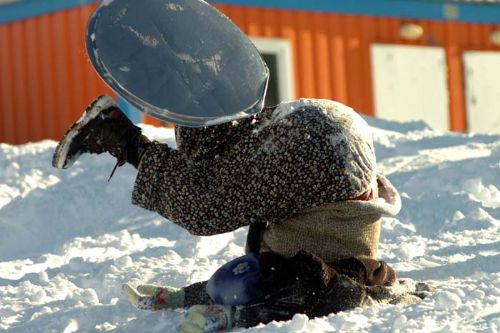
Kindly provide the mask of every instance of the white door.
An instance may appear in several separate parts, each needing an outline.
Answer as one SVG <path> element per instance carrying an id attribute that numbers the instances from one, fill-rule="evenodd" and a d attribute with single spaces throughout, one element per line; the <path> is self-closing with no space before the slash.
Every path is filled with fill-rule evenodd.
<path id="1" fill-rule="evenodd" d="M 438 47 L 410 46 L 379 44 L 374 44 L 371 48 L 371 56 L 375 104 L 375 113 L 377 117 L 400 121 L 407 121 L 422 120 L 434 129 L 445 131 L 449 129 L 449 100 L 447 82 L 447 71 L 444 48 Z"/>
<path id="2" fill-rule="evenodd" d="M 466 103 L 467 110 L 468 130 L 472 132 L 500 134 L 500 52 L 470 51 L 463 54 L 463 58 L 465 69 Z"/>

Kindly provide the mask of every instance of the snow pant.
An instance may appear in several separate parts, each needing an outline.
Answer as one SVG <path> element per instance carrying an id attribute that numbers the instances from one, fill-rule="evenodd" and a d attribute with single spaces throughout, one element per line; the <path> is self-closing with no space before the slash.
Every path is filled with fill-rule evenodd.
<path id="1" fill-rule="evenodd" d="M 365 305 L 373 300 L 390 297 L 386 288 L 396 281 L 395 273 L 386 263 L 372 259 L 352 258 L 341 260 L 327 264 L 318 257 L 303 250 L 290 260 L 271 253 L 260 254 L 258 265 L 260 272 L 259 279 L 255 281 L 253 267 L 243 273 L 253 272 L 245 278 L 237 280 L 236 286 L 241 282 L 249 281 L 250 285 L 257 286 L 258 293 L 254 294 L 246 289 L 244 284 L 240 284 L 237 291 L 245 290 L 242 295 L 250 298 L 247 304 L 236 306 L 235 323 L 237 327 L 251 327 L 261 323 L 266 323 L 276 320 L 290 320 L 296 313 L 303 313 L 312 318 L 351 309 Z M 184 288 L 186 307 L 198 304 L 210 304 L 217 303 L 209 295 L 224 298 L 224 289 L 222 284 L 216 286 L 212 281 L 212 287 L 207 288 L 208 282 L 199 282 Z M 227 268 L 237 268 L 239 264 L 249 259 L 244 256 L 223 266 L 212 278 L 216 280 L 227 275 Z"/>

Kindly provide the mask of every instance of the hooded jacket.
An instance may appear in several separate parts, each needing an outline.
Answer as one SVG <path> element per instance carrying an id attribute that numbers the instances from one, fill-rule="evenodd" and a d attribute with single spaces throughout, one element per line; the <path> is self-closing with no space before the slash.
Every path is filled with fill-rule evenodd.
<path id="1" fill-rule="evenodd" d="M 264 109 L 261 113 L 249 118 L 220 125 L 201 128 L 176 127 L 177 150 L 155 141 L 144 154 L 138 168 L 138 174 L 132 196 L 132 203 L 158 213 L 196 235 L 213 235 L 227 232 L 255 223 L 268 226 L 262 238 L 265 247 L 278 253 L 289 254 L 301 247 L 311 252 L 331 258 L 364 255 L 374 257 L 380 229 L 379 219 L 382 213 L 395 214 L 399 209 L 399 198 L 395 189 L 382 176 L 377 179 L 375 157 L 370 128 L 358 114 L 343 104 L 327 100 L 299 100 Z M 378 187 L 381 193 L 380 198 L 362 202 L 352 200 Z"/>

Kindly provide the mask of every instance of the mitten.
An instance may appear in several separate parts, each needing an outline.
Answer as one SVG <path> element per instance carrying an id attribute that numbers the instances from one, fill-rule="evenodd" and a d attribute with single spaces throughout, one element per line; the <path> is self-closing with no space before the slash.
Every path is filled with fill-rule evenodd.
<path id="1" fill-rule="evenodd" d="M 153 310 L 153 311 L 165 309 L 183 308 L 185 295 L 183 289 L 179 289 L 167 286 L 147 285 L 139 285 L 136 289 L 129 284 L 124 284 L 122 287 L 122 294 L 136 307 L 143 310 Z"/>
<path id="2" fill-rule="evenodd" d="M 234 320 L 234 307 L 225 305 L 212 304 L 214 305 L 196 305 L 189 308 L 186 314 L 185 321 L 180 326 L 178 330 L 179 333 L 195 333 L 218 332 L 232 328 Z"/>

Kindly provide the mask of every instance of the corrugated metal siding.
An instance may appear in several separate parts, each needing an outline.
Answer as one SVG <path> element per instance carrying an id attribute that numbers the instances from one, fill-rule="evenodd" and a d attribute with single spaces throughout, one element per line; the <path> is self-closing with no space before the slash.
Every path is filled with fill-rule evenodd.
<path id="1" fill-rule="evenodd" d="M 366 76 L 359 75 L 362 70 L 359 65 L 363 62 L 363 55 L 360 51 L 360 43 L 359 32 L 362 27 L 355 22 L 357 18 L 348 16 L 327 14 L 255 8 L 251 9 L 225 5 L 227 6 L 216 6 L 226 14 L 250 36 L 259 37 L 274 37 L 285 38 L 291 41 L 294 62 L 295 96 L 329 98 L 350 104 L 369 114 L 372 109 L 363 105 L 364 98 L 356 98 L 363 95 L 362 91 L 364 87 L 362 83 Z M 369 66 L 369 58 L 364 65 Z M 368 100 L 365 104 L 370 104 Z"/>
<path id="2" fill-rule="evenodd" d="M 489 34 L 500 26 L 438 21 L 388 18 L 353 15 L 243 7 L 229 5 L 215 5 L 225 13 L 249 36 L 262 37 L 278 37 L 290 39 L 295 61 L 294 70 L 296 97 L 312 97 L 333 99 L 348 104 L 360 112 L 370 115 L 374 115 L 374 106 L 370 60 L 370 45 L 376 43 L 440 46 L 445 48 L 447 56 L 448 76 L 448 84 L 450 92 L 450 129 L 461 131 L 466 129 L 462 51 L 474 49 L 483 50 L 500 50 L 500 47 L 492 45 L 489 40 Z M 419 24 L 424 28 L 424 36 L 416 42 L 409 42 L 399 37 L 399 26 L 407 21 Z"/>
<path id="3" fill-rule="evenodd" d="M 89 5 L 33 18 L 0 25 L 0 142 L 21 143 L 49 138 L 58 140 L 70 124 L 76 120 L 89 102 L 100 93 L 112 93 L 97 76 L 87 60 L 84 41 L 86 22 L 95 5 Z"/>
<path id="4" fill-rule="evenodd" d="M 369 17 L 362 18 L 354 16 L 330 14 L 326 13 L 278 10 L 258 8 L 248 8 L 226 5 L 215 5 L 236 23 L 244 32 L 253 37 L 272 37 L 285 38 L 291 41 L 294 62 L 295 92 L 295 97 L 313 97 L 334 99 L 352 106 L 361 112 L 368 114 L 373 114 L 371 86 L 371 75 L 365 75 L 370 73 L 369 42 L 374 33 L 372 25 L 377 19 Z"/>
<path id="5" fill-rule="evenodd" d="M 414 20 L 313 12 L 244 7 L 231 5 L 215 5 L 250 36 L 286 38 L 291 41 L 294 63 L 295 97 L 312 97 L 333 99 L 345 103 L 366 114 L 374 115 L 374 107 L 370 58 L 370 44 L 377 43 L 442 46 L 447 52 L 448 82 L 450 93 L 450 125 L 453 130 L 466 130 L 462 50 L 500 50 L 489 42 L 489 33 L 500 26 L 424 20 Z M 70 124 L 80 116 L 81 112 L 91 100 L 101 93 L 112 93 L 94 72 L 87 60 L 84 45 L 84 33 L 87 20 L 95 6 L 89 5 L 0 26 L 0 142 L 20 143 L 48 138 L 58 139 Z M 399 38 L 399 26 L 405 22 L 419 23 L 426 33 L 418 42 L 408 42 Z M 146 120 L 147 123 L 160 124 L 155 120 Z"/>

